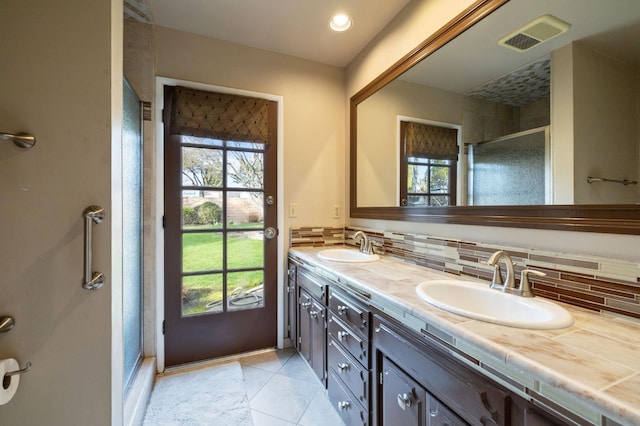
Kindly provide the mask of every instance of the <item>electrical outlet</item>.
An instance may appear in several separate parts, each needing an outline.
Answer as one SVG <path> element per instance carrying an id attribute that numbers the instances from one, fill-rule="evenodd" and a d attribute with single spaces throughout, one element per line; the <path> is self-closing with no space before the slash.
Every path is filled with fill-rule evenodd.
<path id="1" fill-rule="evenodd" d="M 290 218 L 294 218 L 297 217 L 297 213 L 298 209 L 297 207 L 297 203 L 290 203 L 289 206 L 289 216 Z"/>
<path id="2" fill-rule="evenodd" d="M 340 205 L 337 205 L 337 204 L 333 206 L 333 217 L 336 218 L 340 218 L 341 213 L 340 210 Z"/>

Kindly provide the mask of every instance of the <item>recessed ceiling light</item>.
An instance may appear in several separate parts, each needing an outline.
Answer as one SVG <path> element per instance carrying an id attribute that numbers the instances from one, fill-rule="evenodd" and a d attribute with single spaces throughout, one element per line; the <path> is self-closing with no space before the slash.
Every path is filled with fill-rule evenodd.
<path id="1" fill-rule="evenodd" d="M 340 32 L 348 30 L 352 26 L 352 22 L 350 18 L 346 15 L 342 14 L 337 14 L 330 19 L 329 24 L 330 28 L 335 31 Z"/>

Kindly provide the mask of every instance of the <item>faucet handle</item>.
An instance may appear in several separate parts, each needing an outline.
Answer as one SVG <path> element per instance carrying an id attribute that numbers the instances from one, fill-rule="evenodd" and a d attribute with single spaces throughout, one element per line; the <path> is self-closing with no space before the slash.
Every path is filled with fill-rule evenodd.
<path id="1" fill-rule="evenodd" d="M 521 270 L 520 290 L 519 292 L 521 296 L 526 297 L 533 297 L 535 296 L 531 288 L 529 277 L 530 273 L 532 275 L 543 277 L 541 276 L 546 276 L 546 274 L 542 272 L 528 269 Z"/>

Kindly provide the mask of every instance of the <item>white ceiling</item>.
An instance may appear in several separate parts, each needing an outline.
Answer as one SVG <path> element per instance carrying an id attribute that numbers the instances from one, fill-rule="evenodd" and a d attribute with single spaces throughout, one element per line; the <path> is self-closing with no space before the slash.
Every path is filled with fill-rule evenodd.
<path id="1" fill-rule="evenodd" d="M 290 55 L 340 67 L 346 66 L 390 21 L 410 0 L 403 0 L 275 0 L 147 0 L 156 24 L 167 27 L 266 50 Z M 348 14 L 353 20 L 352 29 L 342 33 L 333 32 L 328 27 L 328 20 L 336 13 Z"/>

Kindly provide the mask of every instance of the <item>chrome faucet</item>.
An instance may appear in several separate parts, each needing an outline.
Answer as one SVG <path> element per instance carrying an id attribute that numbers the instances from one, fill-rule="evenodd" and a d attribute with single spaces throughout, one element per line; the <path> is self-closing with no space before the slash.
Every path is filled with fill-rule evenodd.
<path id="1" fill-rule="evenodd" d="M 489 265 L 494 267 L 494 273 L 490 288 L 498 289 L 504 292 L 511 292 L 515 291 L 514 263 L 508 254 L 504 251 L 500 250 L 492 254 L 487 263 Z M 499 263 L 500 259 L 504 259 L 507 271 L 505 280 L 503 280 Z"/>
<path id="2" fill-rule="evenodd" d="M 544 276 L 547 274 L 535 270 L 525 269 L 521 271 L 520 286 L 516 289 L 515 282 L 514 263 L 508 254 L 504 251 L 500 250 L 492 254 L 487 263 L 489 265 L 494 266 L 494 274 L 490 288 L 497 289 L 506 292 L 524 297 L 534 297 L 534 294 L 530 284 L 529 275 Z M 500 259 L 504 259 L 507 268 L 507 272 L 505 280 L 502 279 L 500 267 L 498 263 Z"/>
<path id="3" fill-rule="evenodd" d="M 371 242 L 367 236 L 363 231 L 357 231 L 352 235 L 352 239 L 356 242 L 358 237 L 360 238 L 360 246 L 359 251 L 366 254 L 373 254 L 373 248 Z"/>

